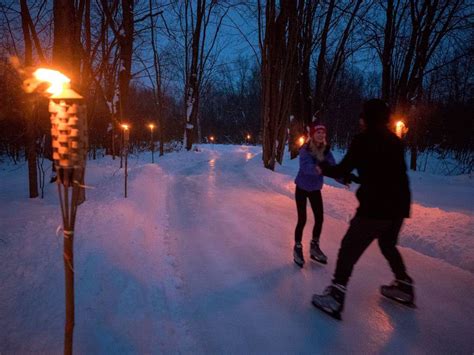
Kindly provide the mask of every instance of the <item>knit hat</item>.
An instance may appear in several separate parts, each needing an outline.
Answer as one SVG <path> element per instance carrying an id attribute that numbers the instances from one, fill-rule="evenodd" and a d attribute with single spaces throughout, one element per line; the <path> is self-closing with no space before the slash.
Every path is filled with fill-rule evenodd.
<path id="1" fill-rule="evenodd" d="M 376 126 L 388 123 L 390 116 L 390 109 L 386 102 L 380 99 L 372 99 L 364 102 L 361 117 L 365 122 L 367 126 Z"/>
<path id="2" fill-rule="evenodd" d="M 318 130 L 324 130 L 326 133 L 326 129 L 325 125 L 321 124 L 312 123 L 310 127 L 310 137 L 313 137 L 314 133 Z"/>

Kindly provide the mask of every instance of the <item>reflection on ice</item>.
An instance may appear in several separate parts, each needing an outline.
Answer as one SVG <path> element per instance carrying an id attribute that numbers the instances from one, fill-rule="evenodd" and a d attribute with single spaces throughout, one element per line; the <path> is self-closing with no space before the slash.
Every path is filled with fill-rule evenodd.
<path id="1" fill-rule="evenodd" d="M 373 313 L 373 315 L 370 319 L 370 326 L 375 330 L 373 331 L 378 333 L 378 341 L 379 345 L 384 346 L 389 342 L 392 337 L 394 330 L 394 325 L 392 321 L 390 316 L 381 308 L 377 308 L 377 311 Z"/>
<path id="2" fill-rule="evenodd" d="M 209 197 L 212 197 L 214 195 L 213 193 L 216 181 L 216 177 L 215 166 L 216 160 L 217 159 L 213 158 L 209 160 L 209 171 L 208 180 L 208 188 L 207 193 Z"/>

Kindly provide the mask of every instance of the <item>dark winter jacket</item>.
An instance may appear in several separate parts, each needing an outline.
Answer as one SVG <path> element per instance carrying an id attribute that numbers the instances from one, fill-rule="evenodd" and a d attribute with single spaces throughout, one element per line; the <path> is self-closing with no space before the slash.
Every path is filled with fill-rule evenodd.
<path id="1" fill-rule="evenodd" d="M 345 156 L 339 164 L 335 166 L 322 162 L 320 166 L 324 175 L 335 178 L 346 176 L 355 168 L 358 172 L 360 186 L 356 194 L 360 204 L 357 210 L 357 216 L 379 219 L 392 219 L 409 217 L 411 198 L 402 141 L 386 127 L 375 127 L 357 135 L 353 140 Z"/>
<path id="2" fill-rule="evenodd" d="M 295 183 L 299 188 L 304 190 L 309 191 L 321 190 L 323 183 L 323 176 L 316 172 L 316 166 L 320 163 L 317 158 L 313 157 L 311 154 L 311 149 L 308 142 L 300 148 L 299 153 L 299 164 L 300 164 L 298 173 L 295 179 Z M 330 165 L 335 165 L 335 160 L 328 145 L 324 151 L 324 160 Z"/>

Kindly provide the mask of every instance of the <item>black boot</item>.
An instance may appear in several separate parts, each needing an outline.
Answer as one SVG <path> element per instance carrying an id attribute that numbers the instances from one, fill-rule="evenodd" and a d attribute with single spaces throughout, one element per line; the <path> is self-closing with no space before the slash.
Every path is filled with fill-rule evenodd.
<path id="1" fill-rule="evenodd" d="M 415 299 L 414 290 L 413 280 L 411 278 L 407 278 L 402 280 L 398 279 L 394 280 L 390 285 L 385 285 L 381 286 L 380 291 L 382 295 L 386 297 L 394 300 L 400 303 L 413 307 Z"/>
<path id="2" fill-rule="evenodd" d="M 322 295 L 314 294 L 312 300 L 312 304 L 319 309 L 323 311 L 336 319 L 341 320 L 341 313 L 344 307 L 345 293 L 346 289 L 344 286 L 337 284 L 332 284 L 326 288 Z"/>
<path id="3" fill-rule="evenodd" d="M 319 243 L 315 241 L 311 241 L 310 250 L 310 255 L 311 259 L 312 259 L 323 264 L 327 264 L 327 257 L 321 250 L 319 246 Z"/>
<path id="4" fill-rule="evenodd" d="M 302 245 L 301 243 L 296 243 L 294 247 L 294 261 L 298 266 L 303 267 L 303 266 L 305 262 L 303 254 L 303 250 Z"/>

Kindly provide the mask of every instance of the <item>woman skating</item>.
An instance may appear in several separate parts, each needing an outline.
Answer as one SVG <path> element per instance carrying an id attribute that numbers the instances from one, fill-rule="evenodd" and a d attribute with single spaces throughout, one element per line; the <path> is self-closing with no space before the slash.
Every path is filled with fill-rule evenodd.
<path id="1" fill-rule="evenodd" d="M 295 197 L 297 208 L 298 220 L 295 232 L 294 262 L 301 267 L 303 266 L 305 261 L 303 256 L 302 237 L 303 231 L 307 218 L 306 207 L 308 199 L 314 215 L 315 222 L 312 233 L 312 238 L 310 246 L 310 254 L 311 258 L 323 264 L 327 264 L 327 257 L 321 250 L 319 244 L 323 221 L 323 204 L 321 192 L 323 184 L 323 176 L 319 174 L 316 168 L 320 162 L 326 161 L 329 165 L 335 165 L 335 160 L 326 141 L 326 126 L 319 124 L 313 124 L 310 128 L 310 140 L 302 146 L 299 151 L 299 160 L 300 166 L 295 181 L 296 186 Z"/>

